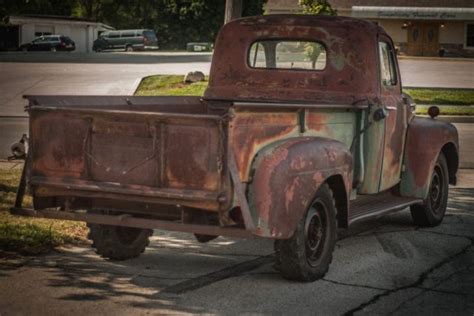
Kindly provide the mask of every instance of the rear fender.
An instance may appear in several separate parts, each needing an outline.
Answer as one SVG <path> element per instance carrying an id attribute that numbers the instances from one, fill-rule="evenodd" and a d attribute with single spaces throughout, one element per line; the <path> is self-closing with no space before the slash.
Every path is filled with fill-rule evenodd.
<path id="1" fill-rule="evenodd" d="M 343 196 L 345 201 L 336 204 L 347 205 L 352 179 L 352 156 L 346 146 L 340 142 L 322 137 L 297 137 L 273 143 L 267 146 L 260 151 L 254 161 L 252 168 L 254 172 L 248 193 L 250 208 L 253 218 L 257 224 L 256 236 L 286 239 L 292 236 L 297 225 L 312 201 L 314 196 L 321 185 L 330 177 L 341 177 L 344 184 L 345 190 Z"/>
<path id="2" fill-rule="evenodd" d="M 428 193 L 433 170 L 436 162 L 440 153 L 444 153 L 448 163 L 449 181 L 451 184 L 455 184 L 459 160 L 458 152 L 459 148 L 458 141 L 458 133 L 456 128 L 452 124 L 434 119 L 415 117 L 409 125 L 404 157 L 404 163 L 405 169 L 401 176 L 400 189 L 400 195 L 408 197 L 416 197 L 425 199 Z"/>

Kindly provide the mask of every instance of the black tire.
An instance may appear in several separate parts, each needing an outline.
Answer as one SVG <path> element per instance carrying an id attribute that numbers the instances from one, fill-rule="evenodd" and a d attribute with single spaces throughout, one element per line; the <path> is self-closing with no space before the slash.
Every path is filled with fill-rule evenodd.
<path id="1" fill-rule="evenodd" d="M 428 196 L 423 204 L 415 204 L 410 207 L 412 217 L 415 224 L 421 227 L 433 227 L 439 225 L 442 221 L 446 213 L 449 187 L 449 177 L 446 159 L 443 153 L 440 153 L 434 168 L 432 177 L 430 182 L 430 186 Z"/>
<path id="2" fill-rule="evenodd" d="M 153 231 L 149 229 L 144 229 L 127 227 L 103 225 L 97 224 L 88 224 L 89 230 L 88 238 L 93 242 L 92 246 L 100 256 L 113 260 L 124 260 L 137 257 L 142 253 L 149 244 L 149 238 L 153 233 Z"/>
<path id="3" fill-rule="evenodd" d="M 133 46 L 129 45 L 127 45 L 125 49 L 126 52 L 133 52 L 134 50 Z"/>
<path id="4" fill-rule="evenodd" d="M 52 52 L 56 52 L 57 51 L 56 47 L 51 47 L 50 50 Z"/>
<path id="5" fill-rule="evenodd" d="M 313 202 L 299 223 L 292 237 L 286 240 L 279 240 L 275 242 L 276 267 L 285 278 L 298 281 L 307 282 L 311 282 L 321 278 L 326 274 L 330 265 L 337 238 L 336 209 L 332 192 L 327 184 L 323 184 L 315 195 Z"/>
<path id="6" fill-rule="evenodd" d="M 220 236 L 212 235 L 198 234 L 194 234 L 196 240 L 201 243 L 206 243 L 215 239 L 219 237 Z"/>

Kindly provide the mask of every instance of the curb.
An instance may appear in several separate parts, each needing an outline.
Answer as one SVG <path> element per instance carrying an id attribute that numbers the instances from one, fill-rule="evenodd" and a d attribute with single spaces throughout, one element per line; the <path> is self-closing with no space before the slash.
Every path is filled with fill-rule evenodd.
<path id="1" fill-rule="evenodd" d="M 466 116 L 459 115 L 455 116 L 453 115 L 449 115 L 441 116 L 441 115 L 435 118 L 438 120 L 453 123 L 474 123 L 474 116 L 470 116 L 466 115 Z M 420 117 L 429 118 L 429 116 L 427 115 L 417 115 L 415 116 Z"/>
<path id="2" fill-rule="evenodd" d="M 405 56 L 399 55 L 396 57 L 400 60 L 418 60 L 437 61 L 451 61 L 466 62 L 466 61 L 470 62 L 474 62 L 474 58 L 464 57 L 429 57 L 409 56 Z"/>
<path id="3" fill-rule="evenodd" d="M 453 123 L 474 123 L 474 116 L 460 116 L 462 115 L 456 116 L 451 116 L 447 115 L 449 116 L 438 116 L 439 120 L 448 122 Z"/>
<path id="4" fill-rule="evenodd" d="M 470 91 L 474 90 L 474 87 L 470 88 L 462 87 L 459 88 L 455 87 L 440 87 L 422 86 L 403 86 L 402 89 L 419 89 L 438 90 L 457 90 L 466 91 Z"/>
<path id="5" fill-rule="evenodd" d="M 144 78 L 144 77 L 142 78 L 137 78 L 131 87 L 128 93 L 128 95 L 134 96 L 140 84 Z"/>

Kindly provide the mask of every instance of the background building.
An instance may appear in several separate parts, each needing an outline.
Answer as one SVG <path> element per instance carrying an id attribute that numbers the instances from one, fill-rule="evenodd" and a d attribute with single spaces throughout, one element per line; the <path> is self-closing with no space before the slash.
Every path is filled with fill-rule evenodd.
<path id="1" fill-rule="evenodd" d="M 114 28 L 104 24 L 84 19 L 58 16 L 49 16 L 30 15 L 26 16 L 10 16 L 6 24 L 0 27 L 0 50 L 10 50 L 18 48 L 22 44 L 30 42 L 34 39 L 42 35 L 48 35 L 55 34 L 68 36 L 76 43 L 76 52 L 88 52 L 92 51 L 92 43 L 98 36 L 100 32 Z"/>
<path id="2" fill-rule="evenodd" d="M 339 15 L 356 17 L 372 21 L 382 26 L 393 39 L 401 54 L 424 56 L 450 55 L 455 56 L 474 56 L 474 0 L 400 0 L 396 1 L 384 0 L 329 0 L 333 8 L 337 9 Z M 297 0 L 269 0 L 265 11 L 270 14 L 281 13 L 296 13 L 301 11 Z"/>

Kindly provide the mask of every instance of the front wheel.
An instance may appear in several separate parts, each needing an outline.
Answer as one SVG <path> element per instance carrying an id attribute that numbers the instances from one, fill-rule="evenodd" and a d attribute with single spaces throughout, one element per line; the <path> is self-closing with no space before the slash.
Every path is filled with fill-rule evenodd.
<path id="1" fill-rule="evenodd" d="M 323 184 L 318 191 L 312 203 L 299 223 L 292 237 L 286 240 L 277 240 L 275 243 L 275 251 L 277 268 L 285 278 L 298 281 L 309 282 L 322 278 L 326 273 L 332 260 L 332 255 L 334 250 L 337 237 L 336 210 L 332 192 L 327 184 Z"/>
<path id="2" fill-rule="evenodd" d="M 100 256 L 113 260 L 124 260 L 136 257 L 143 253 L 149 242 L 149 238 L 154 232 L 150 229 L 144 229 L 128 227 L 115 226 L 95 224 L 88 224 L 89 230 L 88 238 L 93 242 L 92 246 Z"/>
<path id="3" fill-rule="evenodd" d="M 130 45 L 126 47 L 125 51 L 128 52 L 133 52 L 134 50 L 133 46 L 130 46 Z"/>
<path id="4" fill-rule="evenodd" d="M 412 217 L 415 224 L 422 227 L 433 227 L 439 225 L 442 221 L 446 212 L 449 186 L 449 177 L 446 159 L 443 153 L 440 153 L 433 170 L 428 195 L 423 204 L 417 204 L 410 207 Z"/>
<path id="5" fill-rule="evenodd" d="M 54 47 L 51 47 L 50 50 L 51 52 L 55 52 L 58 50 Z"/>

